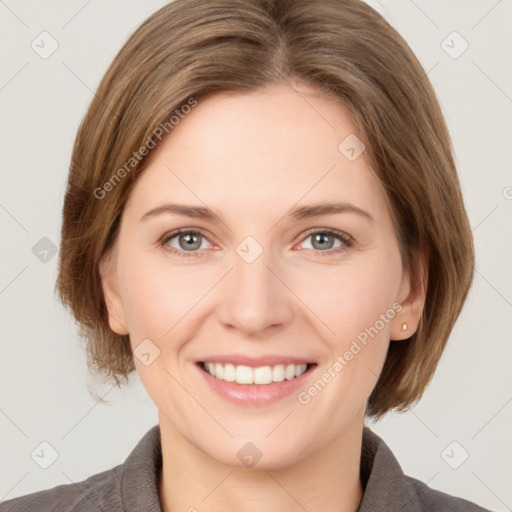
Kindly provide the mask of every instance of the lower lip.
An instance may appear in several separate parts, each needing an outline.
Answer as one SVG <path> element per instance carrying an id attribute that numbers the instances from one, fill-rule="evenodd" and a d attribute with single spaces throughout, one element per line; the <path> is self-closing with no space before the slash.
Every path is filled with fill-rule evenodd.
<path id="1" fill-rule="evenodd" d="M 256 385 L 240 384 L 215 378 L 202 368 L 200 363 L 196 363 L 195 365 L 200 373 L 213 390 L 222 397 L 234 403 L 238 404 L 260 406 L 270 404 L 279 400 L 293 393 L 303 386 L 307 382 L 318 367 L 318 365 L 313 365 L 302 375 L 289 380 L 263 385 Z"/>

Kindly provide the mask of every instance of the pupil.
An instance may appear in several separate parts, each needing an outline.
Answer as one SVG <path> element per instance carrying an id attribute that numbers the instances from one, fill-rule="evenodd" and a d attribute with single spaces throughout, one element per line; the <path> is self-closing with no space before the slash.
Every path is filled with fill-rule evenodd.
<path id="1" fill-rule="evenodd" d="M 313 238 L 315 239 L 314 242 L 315 243 L 319 241 L 325 241 L 325 238 L 329 238 L 330 236 L 331 235 L 322 234 L 318 234 Z M 324 249 L 326 246 L 324 243 L 323 245 Z M 320 248 L 322 248 L 322 245 L 320 245 Z M 327 245 L 329 245 L 328 243 Z M 329 247 L 330 249 L 330 246 Z"/>
<path id="2" fill-rule="evenodd" d="M 197 249 L 200 245 L 200 241 L 199 243 L 197 242 L 198 238 L 196 235 L 188 233 L 189 234 L 182 235 L 181 240 L 185 240 L 185 247 L 189 249 L 191 248 L 193 249 Z M 195 244 L 196 246 L 193 245 Z"/>

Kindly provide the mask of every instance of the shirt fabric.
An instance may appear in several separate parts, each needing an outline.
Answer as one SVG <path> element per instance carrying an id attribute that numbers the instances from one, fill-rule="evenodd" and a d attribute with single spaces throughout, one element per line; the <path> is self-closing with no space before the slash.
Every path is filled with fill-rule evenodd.
<path id="1" fill-rule="evenodd" d="M 123 463 L 113 468 L 94 475 L 80 482 L 60 485 L 53 488 L 32 493 L 0 503 L 0 512 L 162 512 L 158 490 L 158 481 L 162 465 L 160 428 L 157 424 L 147 432 Z M 490 511 L 466 500 L 431 489 L 423 483 L 404 474 L 398 462 L 384 441 L 367 427 L 364 426 L 361 459 L 361 477 L 364 490 L 364 494 L 357 512 L 488 512 Z"/>

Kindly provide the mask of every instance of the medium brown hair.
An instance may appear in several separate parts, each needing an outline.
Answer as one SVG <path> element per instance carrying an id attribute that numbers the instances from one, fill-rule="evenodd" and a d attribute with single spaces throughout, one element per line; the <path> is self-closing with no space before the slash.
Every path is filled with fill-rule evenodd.
<path id="1" fill-rule="evenodd" d="M 471 285 L 474 269 L 474 251 L 471 231 L 459 185 L 449 134 L 438 102 L 426 74 L 404 39 L 375 11 L 360 0 L 176 0 L 157 11 L 138 28 L 123 46 L 103 77 L 76 135 L 64 204 L 57 288 L 61 302 L 71 309 L 80 328 L 79 335 L 86 344 L 90 371 L 120 385 L 135 369 L 129 336 L 116 334 L 109 328 L 107 311 L 100 281 L 99 262 L 112 246 L 117 235 L 120 217 L 132 186 L 149 161 L 140 148 L 159 146 L 158 126 L 170 126 L 170 116 L 179 114 L 185 105 L 218 91 L 249 91 L 279 83 L 306 84 L 347 105 L 364 140 L 370 164 L 385 190 L 398 238 L 403 267 L 416 285 L 422 277 L 419 263 L 424 262 L 426 297 L 418 329 L 407 341 L 391 341 L 384 367 L 368 403 L 367 414 L 377 418 L 394 408 L 404 410 L 419 399 L 432 376 Z"/>

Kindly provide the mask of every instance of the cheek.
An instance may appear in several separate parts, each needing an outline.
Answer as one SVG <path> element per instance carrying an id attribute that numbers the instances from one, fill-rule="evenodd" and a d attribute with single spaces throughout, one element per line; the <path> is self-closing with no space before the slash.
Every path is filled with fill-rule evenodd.
<path id="1" fill-rule="evenodd" d="M 359 267 L 354 265 L 331 273 L 328 280 L 317 280 L 317 284 L 326 284 L 323 291 L 317 285 L 315 293 L 309 293 L 306 303 L 321 319 L 316 321 L 318 332 L 326 333 L 319 342 L 323 343 L 323 351 L 328 357 L 323 371 L 309 389 L 304 389 L 299 401 L 303 404 L 311 403 L 317 412 L 324 411 L 336 429 L 364 408 L 381 372 L 388 351 L 390 326 L 397 311 L 396 297 L 401 269 L 387 266 L 387 272 L 379 265 Z M 338 405 L 333 409 L 333 402 Z"/>
<path id="2" fill-rule="evenodd" d="M 318 272 L 314 280 L 301 278 L 299 296 L 304 297 L 304 301 L 318 317 L 316 321 L 319 332 L 325 333 L 322 340 L 331 362 L 329 370 L 335 382 L 332 392 L 337 389 L 345 404 L 362 405 L 373 389 L 384 363 L 389 345 L 391 323 L 400 307 L 396 301 L 401 282 L 402 268 L 398 250 L 390 246 L 387 251 L 381 251 L 351 260 L 350 264 L 342 264 L 338 267 L 325 268 Z"/>
<path id="3" fill-rule="evenodd" d="M 203 268 L 199 265 L 187 269 L 170 262 L 160 259 L 156 261 L 141 254 L 139 257 L 131 258 L 119 262 L 121 290 L 128 329 L 134 344 L 137 339 L 149 338 L 154 340 L 157 344 L 167 336 L 172 336 L 173 329 L 179 329 L 187 324 L 186 318 L 199 303 L 201 299 L 215 283 L 217 278 L 210 270 Z"/>
<path id="4" fill-rule="evenodd" d="M 339 267 L 330 267 L 321 269 L 311 278 L 297 277 L 295 288 L 297 293 L 325 325 L 326 339 L 332 339 L 342 346 L 344 342 L 355 337 L 361 332 L 377 323 L 377 327 L 385 333 L 389 332 L 389 321 L 394 317 L 395 311 L 392 307 L 395 302 L 401 282 L 401 264 L 392 258 L 364 258 L 346 265 L 342 263 Z M 385 315 L 384 325 L 379 321 Z"/>

